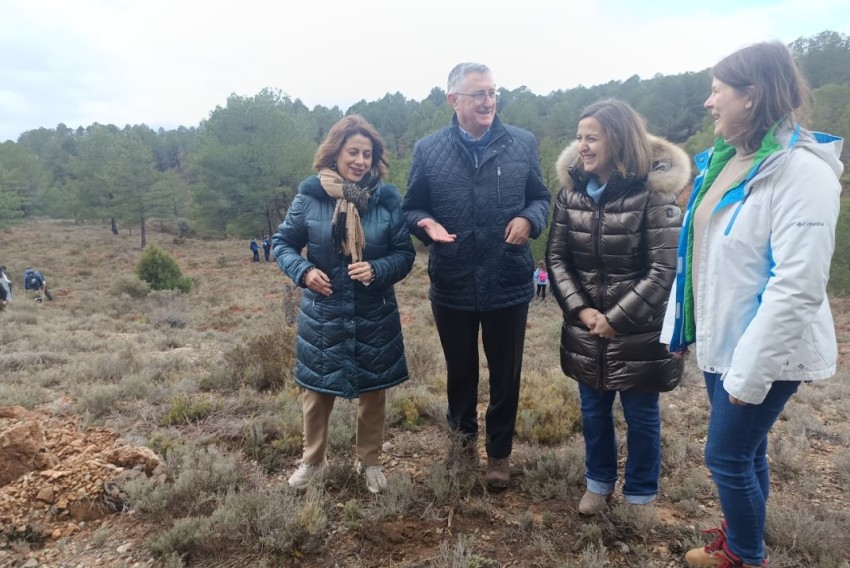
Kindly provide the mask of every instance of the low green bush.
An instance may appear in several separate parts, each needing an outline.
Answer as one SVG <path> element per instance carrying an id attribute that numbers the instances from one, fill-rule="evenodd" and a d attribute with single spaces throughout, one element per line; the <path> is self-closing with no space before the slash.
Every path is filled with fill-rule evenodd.
<path id="1" fill-rule="evenodd" d="M 136 272 L 140 279 L 148 283 L 153 290 L 178 290 L 182 292 L 189 292 L 192 283 L 190 278 L 184 277 L 176 261 L 166 252 L 155 245 L 147 245 L 144 250 L 141 258 L 136 267 Z"/>

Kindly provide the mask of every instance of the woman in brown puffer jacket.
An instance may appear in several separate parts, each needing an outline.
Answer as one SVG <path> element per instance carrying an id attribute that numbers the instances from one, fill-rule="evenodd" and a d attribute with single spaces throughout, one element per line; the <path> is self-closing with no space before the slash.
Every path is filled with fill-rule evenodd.
<path id="1" fill-rule="evenodd" d="M 617 482 L 617 447 L 612 408 L 618 391 L 628 427 L 624 495 L 629 504 L 650 504 L 657 496 L 660 467 L 660 426 L 659 393 L 673 389 L 682 378 L 683 360 L 671 356 L 659 339 L 669 292 L 673 282 L 681 214 L 675 198 L 690 180 L 689 158 L 679 147 L 647 133 L 642 119 L 628 104 L 612 99 L 590 105 L 581 115 L 575 141 L 564 150 L 555 165 L 561 184 L 545 254 L 553 292 L 564 314 L 560 346 L 562 371 L 579 382 L 586 453 L 587 490 L 578 506 L 581 514 L 595 514 L 607 507 Z"/>

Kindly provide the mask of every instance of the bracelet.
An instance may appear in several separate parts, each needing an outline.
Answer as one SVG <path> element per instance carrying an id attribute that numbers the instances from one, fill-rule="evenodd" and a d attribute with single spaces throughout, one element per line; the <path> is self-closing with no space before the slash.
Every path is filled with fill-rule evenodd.
<path id="1" fill-rule="evenodd" d="M 368 287 L 369 286 L 373 283 L 374 283 L 375 276 L 375 272 L 373 264 L 370 262 L 366 264 L 368 264 L 370 268 L 370 281 L 367 283 L 363 283 L 363 285 Z"/>

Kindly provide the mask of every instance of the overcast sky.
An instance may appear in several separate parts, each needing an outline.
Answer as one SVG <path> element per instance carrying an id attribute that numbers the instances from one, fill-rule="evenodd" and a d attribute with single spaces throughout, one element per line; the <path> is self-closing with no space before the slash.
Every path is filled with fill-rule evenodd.
<path id="1" fill-rule="evenodd" d="M 705 69 L 733 50 L 756 41 L 777 39 L 786 43 L 827 30 L 850 34 L 849 0 L 714 0 L 699 3 L 682 0 L 589 0 L 574 2 L 567 0 L 428 0 L 420 3 L 403 0 L 243 0 L 228 2 L 217 0 L 0 0 L 0 141 L 15 140 L 22 132 L 40 127 L 55 128 L 60 122 L 71 128 L 93 124 L 146 124 L 153 128 L 197 125 L 232 94 L 251 97 L 266 87 L 277 89 L 309 106 L 339 106 L 343 111 L 359 100 L 373 101 L 395 91 L 419 102 L 436 86 L 444 89 L 448 72 L 459 61 L 477 61 L 491 66 L 498 86 L 513 89 L 523 86 L 540 95 L 582 84 L 589 86 L 638 75 L 644 78 Z"/>

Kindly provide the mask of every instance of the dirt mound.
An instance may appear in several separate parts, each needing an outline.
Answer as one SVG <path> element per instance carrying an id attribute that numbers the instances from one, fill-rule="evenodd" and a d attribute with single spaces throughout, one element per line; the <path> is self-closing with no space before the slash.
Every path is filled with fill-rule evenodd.
<path id="1" fill-rule="evenodd" d="M 123 500 L 119 489 L 120 483 L 128 477 L 151 474 L 161 461 L 150 449 L 122 444 L 114 432 L 101 428 L 79 429 L 75 417 L 52 416 L 18 407 L 0 407 L 0 491 L 0 550 L 7 548 L 13 541 L 37 542 L 70 536 L 81 528 L 81 523 L 102 518 L 123 509 Z"/>

